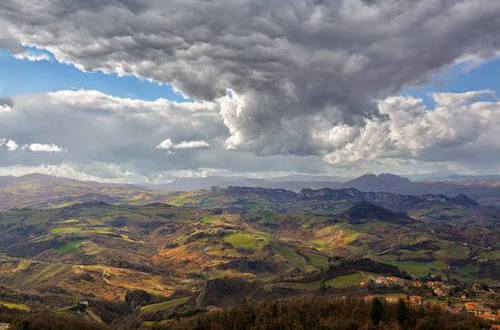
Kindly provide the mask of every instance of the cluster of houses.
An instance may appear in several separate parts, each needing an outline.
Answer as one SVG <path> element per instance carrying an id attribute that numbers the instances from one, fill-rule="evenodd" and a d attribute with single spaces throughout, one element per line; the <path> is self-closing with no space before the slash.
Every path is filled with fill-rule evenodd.
<path id="1" fill-rule="evenodd" d="M 483 319 L 498 322 L 500 322 L 500 315 L 497 310 L 492 310 L 492 308 L 484 306 L 478 302 L 474 302 L 470 301 L 464 303 L 464 309 L 469 313 L 474 314 L 474 315 Z"/>

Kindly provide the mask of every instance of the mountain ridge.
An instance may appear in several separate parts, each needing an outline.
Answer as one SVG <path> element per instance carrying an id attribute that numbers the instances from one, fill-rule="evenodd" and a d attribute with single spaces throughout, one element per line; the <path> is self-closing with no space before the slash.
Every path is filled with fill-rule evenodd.
<path id="1" fill-rule="evenodd" d="M 403 195 L 422 196 L 427 194 L 436 195 L 443 195 L 449 198 L 455 198 L 460 195 L 464 195 L 468 198 L 461 197 L 463 203 L 468 203 L 470 207 L 476 202 L 483 205 L 500 205 L 500 187 L 480 184 L 460 184 L 445 182 L 415 182 L 403 177 L 387 173 L 377 175 L 367 174 L 343 183 L 331 181 L 289 181 L 265 179 L 250 179 L 242 177 L 221 177 L 191 178 L 177 179 L 183 182 L 183 186 L 177 186 L 177 190 L 173 189 L 176 185 L 141 185 L 110 183 L 104 183 L 92 181 L 82 181 L 40 174 L 32 174 L 20 177 L 8 176 L 0 177 L 0 209 L 38 205 L 37 201 L 43 203 L 47 202 L 56 203 L 72 199 L 76 200 L 81 199 L 90 201 L 97 200 L 99 195 L 105 196 L 106 202 L 125 203 L 134 200 L 133 196 L 146 196 L 145 203 L 165 202 L 168 196 L 177 191 L 194 191 L 202 189 L 209 190 L 213 187 L 227 188 L 232 187 L 241 187 L 271 189 L 282 189 L 300 194 L 306 190 L 339 189 L 354 189 L 364 192 L 384 192 Z"/>

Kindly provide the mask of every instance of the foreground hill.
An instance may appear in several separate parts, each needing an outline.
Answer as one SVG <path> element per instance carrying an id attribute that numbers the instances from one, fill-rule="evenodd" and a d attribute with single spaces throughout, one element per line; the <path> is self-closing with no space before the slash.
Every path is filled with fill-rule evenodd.
<path id="1" fill-rule="evenodd" d="M 238 305 L 247 301 L 262 302 L 286 299 L 328 297 L 379 297 L 390 302 L 400 297 L 446 307 L 453 313 L 465 309 L 495 321 L 500 294 L 498 207 L 478 205 L 470 196 L 433 194 L 413 195 L 377 191 L 367 192 L 353 188 L 292 190 L 232 186 L 207 190 L 171 193 L 149 190 L 128 185 L 112 185 L 33 175 L 19 178 L 5 177 L 0 180 L 0 199 L 5 210 L 0 211 L 0 314 L 15 323 L 23 317 L 34 322 L 37 313 L 55 312 L 53 322 L 76 322 L 96 328 L 161 325 L 173 326 L 169 320 L 180 319 L 176 326 L 190 328 L 193 320 L 221 326 L 211 318 L 213 311 Z M 238 310 L 229 310 L 237 316 Z"/>
<path id="2" fill-rule="evenodd" d="M 249 299 L 256 301 L 294 297 L 326 295 L 370 296 L 374 294 L 412 296 L 464 308 L 464 301 L 479 301 L 487 308 L 493 308 L 498 300 L 499 271 L 497 211 L 473 204 L 466 197 L 450 198 L 443 196 L 402 196 L 385 193 L 364 193 L 353 189 L 292 192 L 272 189 L 232 187 L 224 189 L 165 195 L 170 204 L 158 203 L 139 205 L 87 202 L 40 209 L 16 209 L 0 212 L 0 305 L 12 310 L 37 312 L 48 309 L 60 313 L 107 324 L 137 316 L 144 322 L 162 322 L 170 318 L 233 305 Z"/>
<path id="3" fill-rule="evenodd" d="M 45 313 L 33 314 L 14 314 L 4 311 L 0 317 L 19 328 L 40 329 L 49 327 L 53 330 L 66 329 L 114 329 L 119 326 L 124 328 L 167 329 L 298 329 L 370 329 L 375 326 L 380 329 L 434 329 L 438 330 L 455 329 L 488 329 L 491 322 L 466 314 L 458 314 L 430 305 L 412 305 L 404 297 L 397 303 L 384 301 L 383 297 L 371 296 L 363 300 L 334 298 L 324 295 L 316 298 L 308 297 L 264 301 L 256 303 L 252 301 L 226 308 L 209 312 L 197 312 L 194 316 L 177 314 L 167 320 L 157 322 L 153 321 L 144 322 L 139 316 L 130 317 L 119 323 L 115 323 L 110 326 L 94 321 L 86 320 L 70 315 Z M 375 298 L 382 303 L 378 304 L 379 308 L 375 309 Z"/>

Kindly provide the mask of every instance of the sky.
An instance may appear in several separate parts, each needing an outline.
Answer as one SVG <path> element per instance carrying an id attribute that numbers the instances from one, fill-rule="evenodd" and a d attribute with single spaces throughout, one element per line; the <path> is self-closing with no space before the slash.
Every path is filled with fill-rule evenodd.
<path id="1" fill-rule="evenodd" d="M 334 2 L 261 0 L 171 1 L 167 9 L 159 0 L 147 2 L 135 0 L 94 1 L 60 0 L 25 1 L 7 0 L 0 2 L 0 142 L 0 175 L 19 175 L 37 172 L 85 180 L 138 183 L 163 183 L 177 177 L 228 175 L 267 177 L 298 174 L 346 176 L 385 172 L 410 175 L 432 173 L 455 174 L 500 174 L 500 26 L 500 3 L 486 0 L 441 1 L 425 0 L 401 0 L 379 1 L 345 0 Z"/>

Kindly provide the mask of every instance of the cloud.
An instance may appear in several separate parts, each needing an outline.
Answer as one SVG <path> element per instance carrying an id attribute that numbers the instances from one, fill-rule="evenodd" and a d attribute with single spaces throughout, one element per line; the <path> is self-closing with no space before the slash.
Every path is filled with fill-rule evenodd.
<path id="1" fill-rule="evenodd" d="M 365 119 L 362 124 L 341 124 L 331 127 L 323 122 L 320 116 L 308 119 L 317 129 L 311 133 L 309 143 L 314 144 L 321 155 L 277 155 L 257 156 L 249 151 L 227 150 L 225 140 L 231 136 L 220 113 L 221 100 L 185 103 L 177 103 L 162 99 L 151 101 L 114 97 L 99 92 L 79 90 L 27 95 L 15 97 L 16 110 L 1 118 L 0 130 L 6 136 L 0 140 L 0 147 L 7 152 L 0 152 L 0 169 L 38 169 L 47 173 L 62 173 L 67 177 L 101 179 L 108 182 L 164 182 L 181 175 L 256 173 L 264 176 L 268 173 L 298 172 L 303 173 L 329 173 L 333 175 L 356 175 L 368 171 L 395 171 L 399 173 L 443 172 L 456 171 L 471 173 L 492 172 L 500 170 L 500 143 L 496 137 L 500 135 L 500 105 L 489 91 L 478 91 L 446 95 L 447 102 L 435 102 L 439 105 L 434 110 L 426 109 L 421 99 L 395 96 L 379 100 L 377 107 L 380 116 Z M 159 149 L 173 152 L 197 147 L 196 152 L 176 152 L 175 158 Z M 65 152 L 33 152 L 59 150 Z M 288 142 L 278 135 L 284 145 Z M 290 133 L 301 135 L 300 130 Z M 39 141 L 50 142 L 45 145 Z"/>
<path id="2" fill-rule="evenodd" d="M 367 119 L 358 134 L 352 134 L 348 128 L 337 132 L 339 140 L 343 141 L 336 150 L 325 155 L 325 161 L 334 165 L 367 163 L 381 161 L 417 161 L 413 164 L 434 163 L 449 163 L 462 169 L 473 168 L 491 171 L 499 168 L 500 160 L 497 156 L 500 152 L 500 143 L 496 137 L 500 135 L 500 102 L 476 100 L 486 95 L 493 96 L 491 91 L 474 91 L 463 93 L 438 93 L 433 95 L 438 107 L 433 110 L 426 109 L 421 100 L 409 97 L 390 97 L 379 102 L 379 110 L 386 118 Z"/>
<path id="3" fill-rule="evenodd" d="M 321 173 L 326 170 L 320 156 L 308 156 L 278 155 L 259 157 L 247 152 L 238 150 L 226 151 L 225 140 L 229 134 L 219 113 L 219 102 L 195 102 L 177 103 L 162 99 L 152 101 L 115 97 L 95 91 L 78 90 L 24 95 L 13 98 L 17 109 L 0 119 L 0 131 L 8 139 L 15 140 L 20 146 L 45 143 L 57 145 L 65 152 L 33 152 L 19 148 L 18 152 L 0 152 L 0 167 L 22 166 L 32 168 L 69 164 L 90 176 L 118 180 L 121 175 L 132 181 L 153 180 L 163 173 L 176 173 L 180 171 L 197 172 L 203 169 L 217 169 L 219 173 L 282 172 L 291 171 Z M 175 157 L 154 148 L 167 137 L 177 146 Z M 108 164 L 109 170 L 104 171 L 104 166 L 92 164 Z M 196 152 L 186 152 L 191 147 L 197 147 Z M 111 171 L 113 166 L 121 171 Z"/>
<path id="4" fill-rule="evenodd" d="M 1 138 L 0 141 L 0 147 L 6 146 L 4 147 L 6 147 L 8 151 L 15 151 L 19 148 L 18 144 L 14 141 L 9 139 L 3 138 Z"/>
<path id="5" fill-rule="evenodd" d="M 128 169 L 116 164 L 96 162 L 83 165 L 70 162 L 63 162 L 55 164 L 44 164 L 33 166 L 19 165 L 0 167 L 0 176 L 20 176 L 30 174 L 37 173 L 85 181 L 94 181 L 110 183 L 146 183 L 159 184 L 171 182 L 174 178 L 197 178 L 213 176 L 241 176 L 253 178 L 272 177 L 284 176 L 290 174 L 290 171 L 234 172 L 229 170 L 217 168 L 205 168 L 172 170 L 162 171 L 154 174 L 146 176 L 138 172 Z"/>
<path id="6" fill-rule="evenodd" d="M 22 147 L 23 150 L 28 150 L 34 152 L 50 152 L 48 153 L 55 152 L 62 152 L 63 150 L 62 148 L 52 143 L 53 144 L 47 144 L 33 143 L 31 144 L 27 144 Z"/>
<path id="7" fill-rule="evenodd" d="M 1 98 L 0 99 L 0 114 L 3 113 L 7 113 L 13 111 L 13 103 L 11 99 Z"/>
<path id="8" fill-rule="evenodd" d="M 12 107 L 10 105 L 6 104 L 0 104 L 0 113 L 4 112 L 4 113 L 13 111 Z"/>
<path id="9" fill-rule="evenodd" d="M 8 50 L 16 59 L 23 60 L 23 59 L 36 62 L 37 61 L 50 61 L 51 59 L 47 53 L 41 52 L 36 51 L 36 49 L 30 49 L 11 36 L 3 37 L 0 33 L 0 49 Z"/>
<path id="10" fill-rule="evenodd" d="M 208 148 L 210 145 L 206 142 L 202 140 L 197 140 L 199 141 L 184 141 L 180 143 L 175 146 L 176 149 L 184 149 L 203 148 Z"/>
<path id="11" fill-rule="evenodd" d="M 157 149 L 161 149 L 172 150 L 174 147 L 175 146 L 171 139 L 166 139 L 156 146 Z"/>
<path id="12" fill-rule="evenodd" d="M 9 152 L 10 151 L 14 151 L 18 149 L 19 148 L 18 144 L 14 141 L 12 140 L 8 140 L 5 144 Z"/>
<path id="13" fill-rule="evenodd" d="M 155 147 L 158 149 L 164 149 L 169 151 L 185 149 L 198 149 L 207 148 L 211 146 L 207 143 L 208 142 L 202 140 L 194 141 L 183 141 L 177 144 L 174 144 L 170 138 L 163 140 L 163 141 Z"/>
<path id="14" fill-rule="evenodd" d="M 3 138 L 0 141 L 0 147 L 5 146 L 8 151 L 15 151 L 19 149 L 23 151 L 42 152 L 61 152 L 65 150 L 54 144 L 42 144 L 38 143 L 26 144 L 20 148 L 17 142 L 11 139 Z"/>
<path id="15" fill-rule="evenodd" d="M 495 97 L 495 93 L 491 90 L 482 90 L 478 91 L 472 91 L 461 93 L 434 93 L 433 98 L 435 102 L 438 107 L 442 106 L 443 107 L 457 107 L 468 103 L 473 100 L 484 96 Z"/>
<path id="16" fill-rule="evenodd" d="M 39 54 L 30 54 L 29 52 L 25 52 L 25 53 L 16 54 L 13 56 L 17 59 L 19 59 L 24 60 L 22 59 L 28 60 L 33 62 L 42 61 L 49 61 L 51 60 L 48 54 L 43 53 Z"/>
<path id="17" fill-rule="evenodd" d="M 353 0 L 331 1 L 296 0 L 284 2 L 280 0 L 205 1 L 172 0 L 167 7 L 162 0 L 143 2 L 131 0 L 99 2 L 47 0 L 28 4 L 15 0 L 5 0 L 0 3 L 0 22 L 4 39 L 48 49 L 60 61 L 74 63 L 79 69 L 130 74 L 162 82 L 170 82 L 185 94 L 197 100 L 219 104 L 218 108 L 229 135 L 225 140 L 226 147 L 233 150 L 246 150 L 259 155 L 322 155 L 336 150 L 345 141 L 334 138 L 331 145 L 327 143 L 333 136 L 346 134 L 351 138 L 368 121 L 384 117 L 374 100 L 396 95 L 406 86 L 425 82 L 432 74 L 446 66 L 462 61 L 483 61 L 498 55 L 500 47 L 500 2 L 484 0 L 442 1 L 369 1 Z M 354 127 L 336 134 L 337 127 Z M 232 91 L 232 98 L 225 98 L 228 90 Z"/>
<path id="18" fill-rule="evenodd" d="M 95 91 L 60 91 L 48 93 L 25 95 L 15 98 L 16 110 L 0 120 L 0 131 L 11 139 L 22 145 L 24 150 L 33 152 L 20 155 L 0 158 L 0 166 L 10 164 L 16 161 L 34 164 L 49 161 L 54 162 L 63 160 L 84 162 L 97 161 L 108 163 L 137 162 L 137 166 L 144 166 L 145 170 L 161 166 L 163 156 L 158 155 L 154 147 L 167 136 L 176 141 L 185 141 L 176 144 L 175 149 L 205 148 L 209 145 L 220 145 L 219 149 L 223 150 L 223 139 L 227 132 L 218 112 L 218 105 L 213 102 L 195 102 L 177 103 L 162 99 L 151 101 L 114 97 Z M 180 166 L 183 160 L 187 165 L 193 156 L 186 154 L 179 158 L 179 163 L 170 166 Z M 58 156 L 37 156 L 36 153 L 59 154 Z"/>

